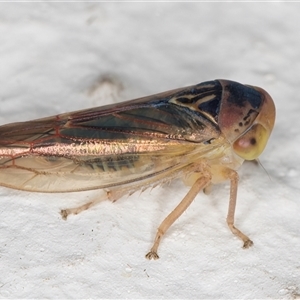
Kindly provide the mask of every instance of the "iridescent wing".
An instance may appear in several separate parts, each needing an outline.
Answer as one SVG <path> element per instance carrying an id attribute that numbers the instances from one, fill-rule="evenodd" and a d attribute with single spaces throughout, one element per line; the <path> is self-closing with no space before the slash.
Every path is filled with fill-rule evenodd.
<path id="1" fill-rule="evenodd" d="M 0 127 L 0 185 L 21 190 L 44 192 L 63 192 L 110 188 L 122 185 L 136 184 L 142 186 L 164 181 L 179 176 L 192 164 L 206 154 L 210 154 L 220 146 L 215 142 L 220 136 L 216 118 L 222 95 L 222 87 L 219 81 L 210 81 L 193 86 L 126 102 L 116 105 L 106 106 L 74 112 L 36 120 L 5 125 Z"/>

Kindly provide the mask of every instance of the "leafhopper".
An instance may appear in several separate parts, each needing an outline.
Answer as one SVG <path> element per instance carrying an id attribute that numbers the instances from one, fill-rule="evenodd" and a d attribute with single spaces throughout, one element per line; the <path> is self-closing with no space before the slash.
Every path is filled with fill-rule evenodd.
<path id="1" fill-rule="evenodd" d="M 35 120 L 4 125 L 0 127 L 0 185 L 10 188 L 35 192 L 59 193 L 100 189 L 104 190 L 104 196 L 78 207 L 61 210 L 61 215 L 66 219 L 69 214 L 77 214 L 100 202 L 104 198 L 115 201 L 123 196 L 168 182 L 181 177 L 190 190 L 178 205 L 165 219 L 158 228 L 152 248 L 145 258 L 158 259 L 157 250 L 162 237 L 168 229 L 187 208 L 201 190 L 207 190 L 211 184 L 216 184 L 225 180 L 230 180 L 230 192 L 227 222 L 231 231 L 242 240 L 244 249 L 249 247 L 254 243 L 233 224 L 237 197 L 238 177 L 237 170 L 245 160 L 255 160 L 264 150 L 274 125 L 275 117 L 275 106 L 269 94 L 261 88 L 242 84 L 227 80 L 213 80 L 191 86 L 117 104 L 78 111 Z"/>

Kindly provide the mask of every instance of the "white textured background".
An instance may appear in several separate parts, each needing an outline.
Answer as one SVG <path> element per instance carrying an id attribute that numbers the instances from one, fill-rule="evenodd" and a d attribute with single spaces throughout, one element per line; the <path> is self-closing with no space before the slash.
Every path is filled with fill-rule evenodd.
<path id="1" fill-rule="evenodd" d="M 225 78 L 263 87 L 273 96 L 277 107 L 276 127 L 261 160 L 266 172 L 261 168 L 249 163 L 241 167 L 236 224 L 254 240 L 254 247 L 248 250 L 241 249 L 242 243 L 230 233 L 225 221 L 228 203 L 228 183 L 217 186 L 209 196 L 199 195 L 189 208 L 171 228 L 161 244 L 159 261 L 147 261 L 144 256 L 151 246 L 158 225 L 185 195 L 187 189 L 180 181 L 112 203 L 106 202 L 65 222 L 60 218 L 59 210 L 85 201 L 98 193 L 36 194 L 0 188 L 0 298 L 193 298 L 300 299 L 300 193 L 299 189 L 300 169 L 300 38 L 300 3 L 51 3 L 0 3 L 0 124 L 21 121 L 116 102 L 218 78 Z"/>

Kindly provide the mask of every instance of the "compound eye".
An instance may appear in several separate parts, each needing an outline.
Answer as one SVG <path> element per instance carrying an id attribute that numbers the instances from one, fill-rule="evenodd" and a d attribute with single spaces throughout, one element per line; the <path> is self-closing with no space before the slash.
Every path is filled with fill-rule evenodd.
<path id="1" fill-rule="evenodd" d="M 263 126 L 259 124 L 255 124 L 247 131 L 241 136 L 233 143 L 233 148 L 237 155 L 241 157 L 246 160 L 253 160 L 257 158 L 263 151 L 267 143 L 269 137 L 269 133 L 268 132 Z"/>

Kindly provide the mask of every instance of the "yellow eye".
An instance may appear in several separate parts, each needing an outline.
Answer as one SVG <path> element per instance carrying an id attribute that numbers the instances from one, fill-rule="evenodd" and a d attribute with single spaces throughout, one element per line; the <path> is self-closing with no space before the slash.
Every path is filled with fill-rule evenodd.
<path id="1" fill-rule="evenodd" d="M 259 124 L 255 124 L 247 131 L 234 142 L 233 147 L 233 148 L 237 155 L 241 157 L 246 160 L 253 160 L 255 159 L 261 154 L 265 147 L 267 143 L 269 137 L 269 133 L 263 126 Z"/>

